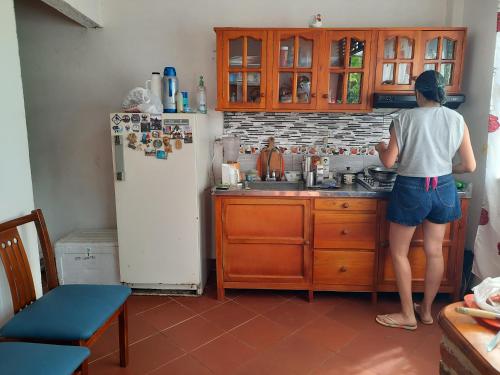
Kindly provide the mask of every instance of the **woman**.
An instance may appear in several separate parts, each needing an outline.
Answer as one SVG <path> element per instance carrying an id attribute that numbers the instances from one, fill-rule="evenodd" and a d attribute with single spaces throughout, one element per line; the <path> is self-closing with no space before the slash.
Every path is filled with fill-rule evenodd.
<path id="1" fill-rule="evenodd" d="M 382 141 L 376 147 L 381 161 L 385 167 L 391 168 L 399 159 L 398 173 L 388 206 L 387 218 L 390 222 L 390 247 L 401 303 L 401 312 L 397 313 L 377 316 L 375 321 L 385 326 L 413 330 L 417 328 L 416 315 L 423 324 L 432 324 L 431 307 L 440 285 L 444 266 L 442 251 L 442 244 L 447 223 L 460 218 L 461 210 L 454 179 L 451 173 L 460 173 L 473 172 L 476 165 L 468 129 L 461 114 L 442 106 L 445 101 L 444 77 L 436 71 L 425 71 L 416 79 L 415 88 L 418 107 L 401 113 L 391 124 L 389 145 Z M 411 286 L 411 271 L 408 258 L 409 246 L 416 227 L 419 223 L 423 226 L 426 261 L 426 270 L 424 288 L 424 297 L 421 305 L 413 304 Z M 458 150 L 461 162 L 452 166 L 452 159 Z"/>

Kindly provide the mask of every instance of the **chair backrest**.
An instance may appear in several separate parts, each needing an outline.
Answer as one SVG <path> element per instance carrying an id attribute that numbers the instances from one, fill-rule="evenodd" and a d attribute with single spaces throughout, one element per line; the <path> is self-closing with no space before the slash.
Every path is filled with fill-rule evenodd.
<path id="1" fill-rule="evenodd" d="M 41 210 L 37 209 L 30 214 L 0 224 L 0 255 L 7 277 L 11 293 L 14 311 L 16 313 L 31 303 L 36 299 L 34 283 L 26 252 L 17 228 L 22 225 L 32 222 L 35 224 L 37 231 L 44 258 L 48 285 L 48 289 L 50 290 L 58 286 L 57 275 L 53 250 Z"/>

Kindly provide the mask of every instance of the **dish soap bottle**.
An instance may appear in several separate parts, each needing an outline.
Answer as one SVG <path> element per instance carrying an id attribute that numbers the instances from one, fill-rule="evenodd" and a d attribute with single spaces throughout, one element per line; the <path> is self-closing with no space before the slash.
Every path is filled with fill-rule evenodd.
<path id="1" fill-rule="evenodd" d="M 198 89 L 198 111 L 201 113 L 207 113 L 206 96 L 206 89 L 204 83 L 203 76 L 200 76 L 199 84 Z"/>

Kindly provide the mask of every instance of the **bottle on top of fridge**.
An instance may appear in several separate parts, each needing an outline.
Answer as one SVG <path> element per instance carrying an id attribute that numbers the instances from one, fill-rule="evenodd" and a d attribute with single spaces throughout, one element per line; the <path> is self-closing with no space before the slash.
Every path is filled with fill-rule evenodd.
<path id="1" fill-rule="evenodd" d="M 201 113 L 207 113 L 206 96 L 206 88 L 205 88 L 203 76 L 200 76 L 198 90 L 198 111 Z"/>
<path id="2" fill-rule="evenodd" d="M 161 100 L 162 98 L 162 80 L 161 76 L 159 72 L 153 72 L 152 75 L 151 79 L 146 81 L 145 85 L 146 89 L 148 89 L 154 94 Z"/>
<path id="3" fill-rule="evenodd" d="M 165 67 L 164 71 L 163 84 L 163 96 L 162 94 L 164 109 L 164 113 L 176 113 L 176 96 L 178 89 L 178 83 L 176 75 L 176 71 L 174 67 Z"/>
<path id="4" fill-rule="evenodd" d="M 181 92 L 179 90 L 176 95 L 176 111 L 179 113 L 184 112 L 183 97 Z"/>

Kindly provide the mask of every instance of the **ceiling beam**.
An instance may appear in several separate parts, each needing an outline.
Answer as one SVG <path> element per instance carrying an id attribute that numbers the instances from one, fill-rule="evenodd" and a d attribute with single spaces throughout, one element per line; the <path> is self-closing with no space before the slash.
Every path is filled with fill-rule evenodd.
<path id="1" fill-rule="evenodd" d="M 101 7 L 101 0 L 42 0 L 43 2 L 56 9 L 63 14 L 86 28 L 98 28 L 103 27 Z"/>

